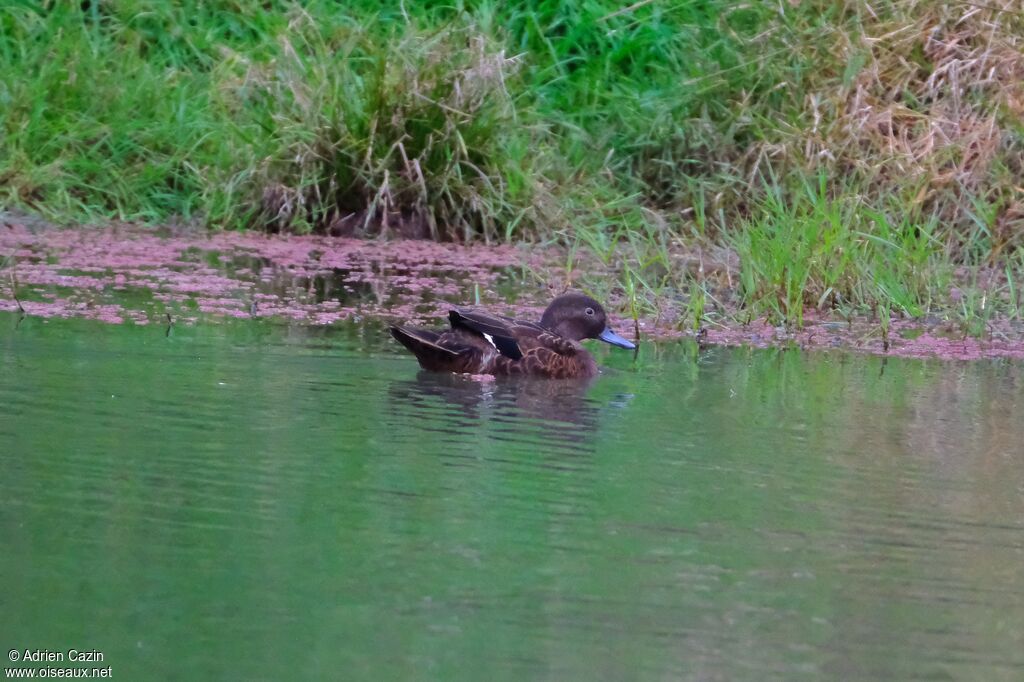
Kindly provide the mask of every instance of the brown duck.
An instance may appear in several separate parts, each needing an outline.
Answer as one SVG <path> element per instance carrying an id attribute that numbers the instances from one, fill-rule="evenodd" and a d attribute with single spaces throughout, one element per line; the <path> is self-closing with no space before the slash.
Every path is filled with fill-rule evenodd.
<path id="1" fill-rule="evenodd" d="M 449 312 L 450 329 L 439 332 L 402 326 L 390 327 L 391 335 L 414 354 L 424 369 L 443 372 L 500 375 L 521 375 L 555 378 L 591 377 L 597 373 L 597 366 L 592 356 L 579 342 L 583 339 L 595 338 L 626 349 L 634 349 L 635 345 L 612 331 L 607 325 L 605 312 L 597 301 L 583 294 L 571 293 L 556 297 L 545 311 L 539 323 L 518 320 L 473 309 L 456 309 Z"/>

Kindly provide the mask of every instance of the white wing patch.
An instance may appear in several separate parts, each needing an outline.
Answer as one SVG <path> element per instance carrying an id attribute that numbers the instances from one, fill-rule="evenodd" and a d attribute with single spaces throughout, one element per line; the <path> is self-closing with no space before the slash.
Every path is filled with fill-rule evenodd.
<path id="1" fill-rule="evenodd" d="M 497 350 L 497 347 L 491 335 L 486 333 L 483 333 L 484 338 L 486 339 L 488 343 Z"/>

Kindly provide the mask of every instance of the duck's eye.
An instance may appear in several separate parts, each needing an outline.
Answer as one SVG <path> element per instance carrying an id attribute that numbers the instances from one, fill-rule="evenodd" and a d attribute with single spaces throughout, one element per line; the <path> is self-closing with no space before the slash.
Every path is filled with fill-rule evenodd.
<path id="1" fill-rule="evenodd" d="M 594 309 L 589 307 L 585 309 L 585 313 L 590 316 L 593 316 L 595 313 Z"/>

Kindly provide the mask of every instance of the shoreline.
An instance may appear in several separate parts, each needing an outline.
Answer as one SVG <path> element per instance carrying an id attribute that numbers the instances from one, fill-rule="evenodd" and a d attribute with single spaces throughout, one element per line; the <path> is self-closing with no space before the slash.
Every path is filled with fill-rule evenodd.
<path id="1" fill-rule="evenodd" d="M 215 318 L 278 318 L 313 326 L 370 318 L 431 326 L 440 324 L 448 307 L 478 303 L 512 315 L 538 319 L 547 301 L 568 283 L 578 285 L 577 275 L 603 277 L 608 267 L 581 259 L 567 275 L 563 250 L 519 246 L 441 243 L 422 240 L 367 240 L 318 236 L 270 235 L 253 232 L 202 232 L 169 228 L 154 230 L 127 224 L 87 229 L 29 228 L 21 221 L 6 219 L 0 229 L 0 310 L 41 317 L 77 317 L 115 324 L 191 324 Z M 707 306 L 698 332 L 687 318 L 685 296 L 669 290 L 635 320 L 622 312 L 631 306 L 626 292 L 619 286 L 602 295 L 618 332 L 631 339 L 639 328 L 641 342 L 690 338 L 707 345 L 798 348 L 804 350 L 838 350 L 886 356 L 954 360 L 995 358 L 1024 359 L 1024 322 L 1002 318 L 989 319 L 982 336 L 967 335 L 953 319 L 935 314 L 919 319 L 891 317 L 887 326 L 864 315 L 846 317 L 806 308 L 801 328 L 773 325 L 763 318 L 745 321 L 740 307 Z"/>

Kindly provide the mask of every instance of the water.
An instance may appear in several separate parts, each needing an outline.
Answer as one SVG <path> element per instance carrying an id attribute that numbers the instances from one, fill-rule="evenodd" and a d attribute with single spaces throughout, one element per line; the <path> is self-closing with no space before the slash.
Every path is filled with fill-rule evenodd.
<path id="1" fill-rule="evenodd" d="M 592 383 L 488 382 L 426 375 L 377 328 L 294 329 L 260 321 L 163 328 L 0 316 L 0 614 L 0 643 L 10 648 L 97 649 L 117 679 L 353 679 L 1024 680 L 1024 367 L 1003 362 L 953 363 L 890 360 L 846 355 L 644 346 L 635 364 L 631 353 L 597 348 L 605 373 Z"/>

